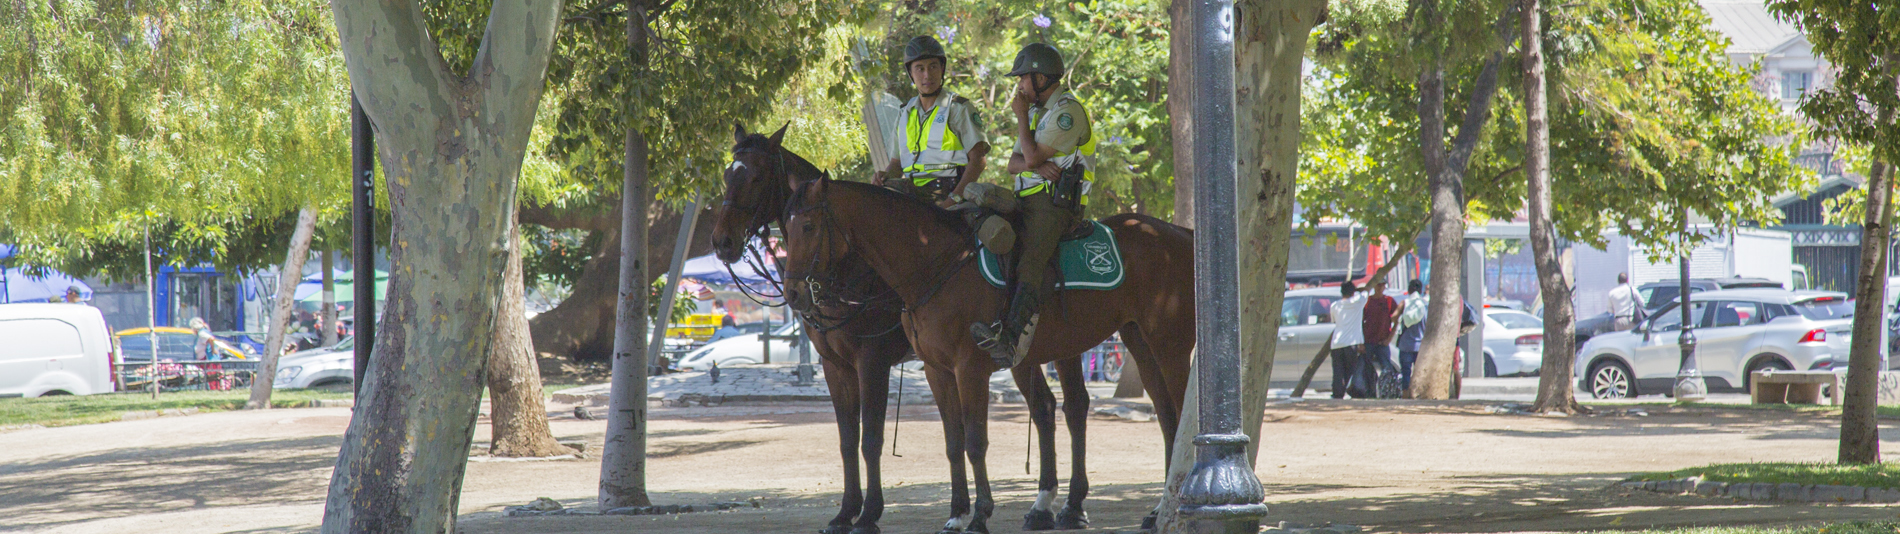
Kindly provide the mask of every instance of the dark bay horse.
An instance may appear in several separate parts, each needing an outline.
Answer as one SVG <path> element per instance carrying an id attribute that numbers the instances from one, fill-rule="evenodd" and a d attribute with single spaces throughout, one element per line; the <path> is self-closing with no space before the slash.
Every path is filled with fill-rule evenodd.
<path id="1" fill-rule="evenodd" d="M 977 251 L 969 229 L 956 215 L 874 185 L 822 179 L 799 184 L 788 203 L 789 216 L 784 225 L 788 253 L 784 272 L 787 301 L 795 307 L 809 306 L 823 284 L 854 271 L 853 262 L 866 262 L 906 303 L 905 329 L 922 360 L 939 374 L 951 374 L 952 381 L 930 381 L 944 414 L 947 445 L 953 460 L 953 510 L 967 510 L 968 494 L 962 487 L 962 457 L 968 461 L 976 482 L 975 517 L 961 525 L 979 531 L 994 508 L 985 461 L 987 445 L 988 376 L 998 368 L 969 335 L 968 324 L 993 320 L 1005 304 L 1005 293 L 985 281 L 973 259 Z M 1021 369 L 1079 354 L 1119 331 L 1142 376 L 1160 422 L 1170 458 L 1183 402 L 1194 340 L 1193 235 L 1187 230 L 1147 216 L 1123 214 L 1101 220 L 1115 233 L 1126 271 L 1123 283 L 1115 289 L 1062 291 L 1052 307 L 1045 310 Z M 1071 493 L 1069 505 L 1079 507 L 1082 497 Z"/>
<path id="2" fill-rule="evenodd" d="M 880 466 L 885 418 L 888 406 L 890 368 L 908 355 L 911 346 L 900 325 L 903 303 L 866 263 L 859 261 L 806 315 L 810 337 L 821 358 L 840 433 L 840 450 L 845 470 L 845 492 L 840 512 L 821 532 L 825 534 L 875 534 L 883 507 Z M 725 171 L 726 193 L 714 213 L 713 245 L 719 258 L 728 264 L 744 258 L 747 243 L 767 236 L 770 224 L 783 223 L 785 205 L 794 184 L 821 179 L 822 171 L 781 146 L 785 128 L 769 136 L 746 133 L 741 125 L 735 132 L 734 164 Z M 1025 366 L 1011 370 L 1030 410 L 1040 439 L 1041 475 L 1038 505 L 1025 517 L 1025 530 L 1084 527 L 1087 522 L 1079 507 L 1059 518 L 1048 509 L 1057 484 L 1056 454 L 1053 441 L 1055 397 L 1037 368 Z M 1087 492 L 1081 453 L 1088 398 L 1079 357 L 1056 362 L 1064 394 L 1064 409 L 1076 455 L 1073 494 Z M 931 384 L 944 383 L 951 377 L 925 368 Z M 859 484 L 860 450 L 866 479 L 862 490 Z"/>

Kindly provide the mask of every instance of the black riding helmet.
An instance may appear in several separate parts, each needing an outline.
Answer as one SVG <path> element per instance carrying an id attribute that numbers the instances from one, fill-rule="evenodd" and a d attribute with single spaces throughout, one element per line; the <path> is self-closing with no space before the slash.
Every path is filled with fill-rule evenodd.
<path id="1" fill-rule="evenodd" d="M 944 48 L 935 38 L 926 35 L 916 37 L 907 43 L 902 63 L 903 68 L 908 71 L 910 64 L 920 59 L 935 58 L 942 60 L 947 64 L 947 56 Z"/>
<path id="2" fill-rule="evenodd" d="M 1060 79 L 1064 74 L 1063 61 L 1060 52 L 1050 45 L 1042 43 L 1031 43 L 1023 47 L 1016 56 L 1013 69 L 1006 76 L 1017 77 L 1032 73 L 1043 74 L 1053 79 Z"/>

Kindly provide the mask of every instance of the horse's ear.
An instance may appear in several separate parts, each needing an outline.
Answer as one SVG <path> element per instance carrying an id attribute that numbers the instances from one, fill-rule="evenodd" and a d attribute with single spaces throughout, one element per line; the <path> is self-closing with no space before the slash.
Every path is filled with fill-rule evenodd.
<path id="1" fill-rule="evenodd" d="M 740 123 L 735 121 L 735 145 L 743 141 L 747 135 L 744 126 Z"/>
<path id="2" fill-rule="evenodd" d="M 776 146 L 782 146 L 782 141 L 785 134 L 789 127 L 789 122 L 788 122 L 769 137 L 772 144 Z"/>

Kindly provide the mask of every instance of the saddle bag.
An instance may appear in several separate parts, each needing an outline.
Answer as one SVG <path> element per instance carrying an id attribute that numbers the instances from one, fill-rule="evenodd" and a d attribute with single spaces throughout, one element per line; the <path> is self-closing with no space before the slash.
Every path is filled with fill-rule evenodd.
<path id="1" fill-rule="evenodd" d="M 1052 203 L 1055 207 L 1079 212 L 1082 208 L 1081 199 L 1083 192 L 1082 186 L 1085 175 L 1085 169 L 1083 165 L 1077 164 L 1064 169 L 1058 179 L 1049 185 Z"/>

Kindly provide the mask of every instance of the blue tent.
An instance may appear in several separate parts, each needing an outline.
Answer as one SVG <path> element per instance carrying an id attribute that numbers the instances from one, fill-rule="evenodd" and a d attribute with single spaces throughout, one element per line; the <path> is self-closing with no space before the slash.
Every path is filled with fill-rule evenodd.
<path id="1" fill-rule="evenodd" d="M 711 254 L 690 259 L 685 262 L 682 273 L 682 278 L 696 280 L 703 283 L 719 285 L 735 285 L 734 273 L 738 276 L 737 282 L 751 286 L 767 283 L 767 276 L 753 269 L 751 263 L 745 260 L 731 264 L 731 273 L 727 269 L 727 265 Z M 772 265 L 766 264 L 767 273 L 776 278 Z"/>
<path id="2" fill-rule="evenodd" d="M 76 287 L 80 289 L 82 298 L 90 298 L 92 291 L 90 287 L 80 280 L 55 271 L 50 271 L 43 277 L 30 276 L 23 268 L 0 268 L 0 303 L 27 302 L 46 302 L 50 299 L 63 297 L 68 287 Z M 0 244 L 0 259 L 10 258 L 14 253 L 14 246 Z"/>

